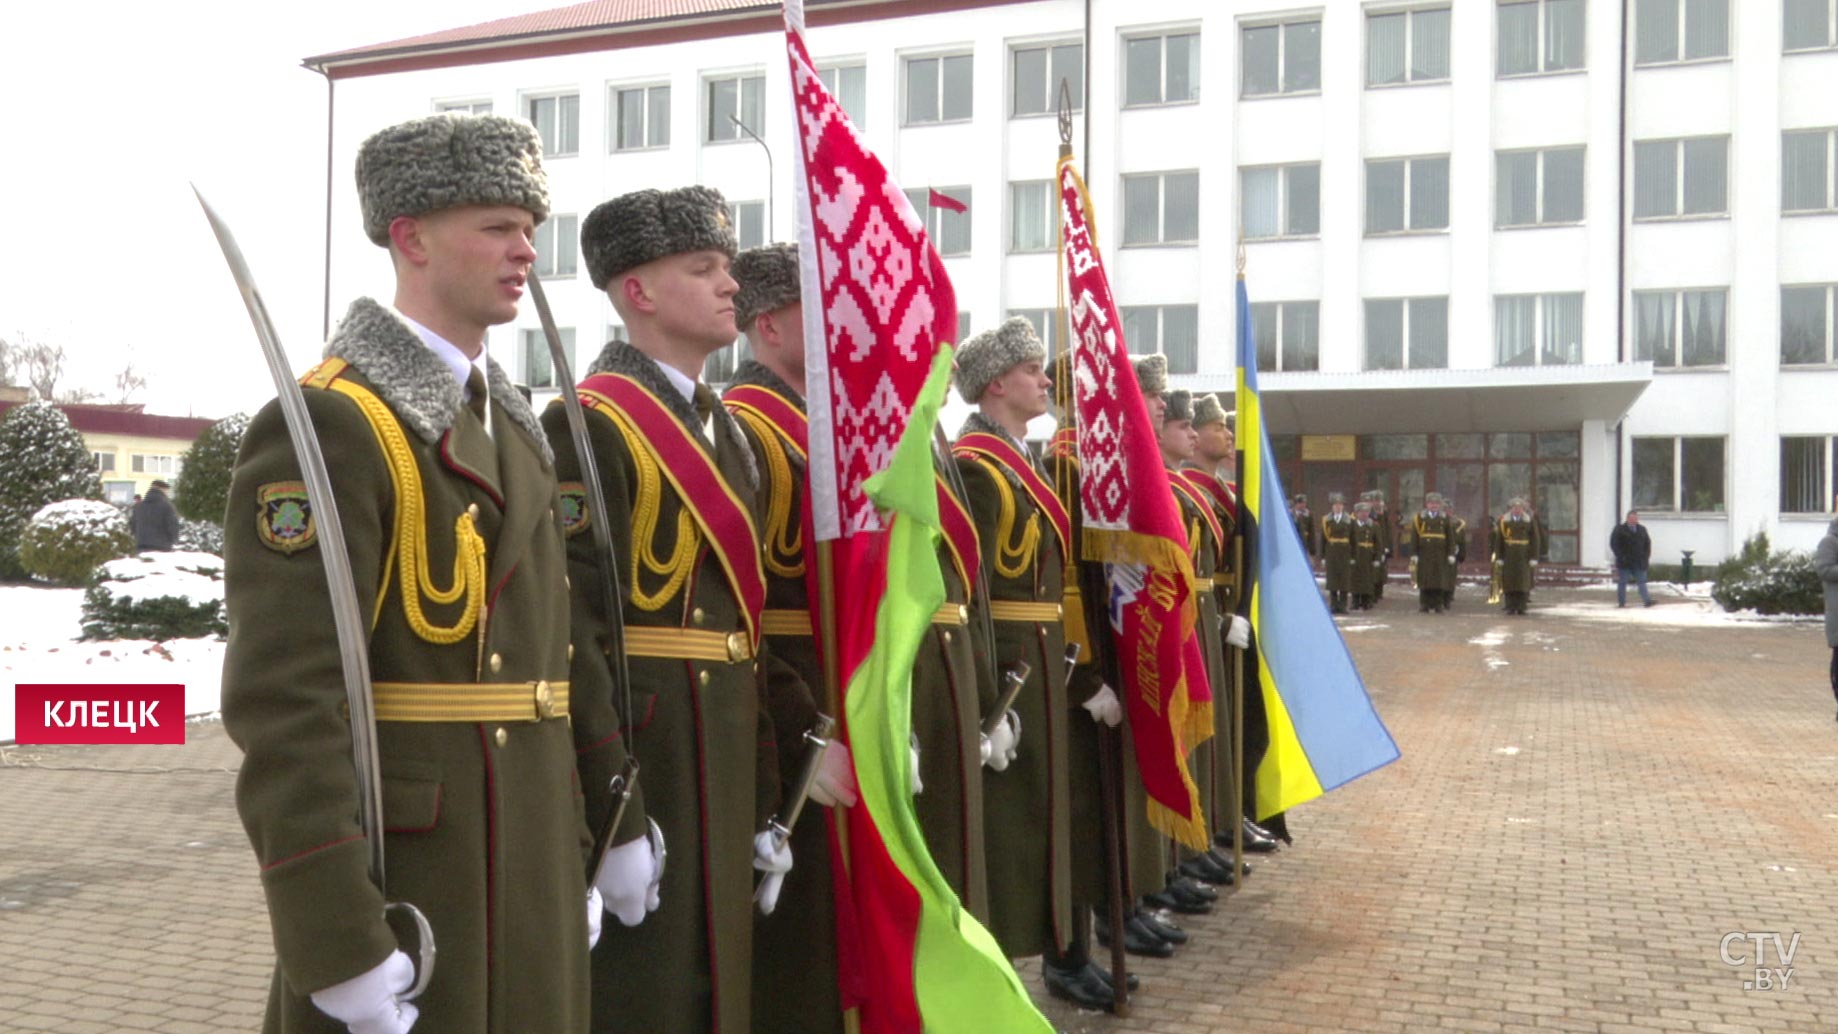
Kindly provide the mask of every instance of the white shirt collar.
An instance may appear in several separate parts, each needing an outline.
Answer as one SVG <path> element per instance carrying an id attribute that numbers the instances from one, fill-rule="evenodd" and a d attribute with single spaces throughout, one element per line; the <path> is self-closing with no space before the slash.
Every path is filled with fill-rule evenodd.
<path id="1" fill-rule="evenodd" d="M 654 359 L 654 361 L 665 376 L 689 402 L 693 405 L 695 401 L 695 391 L 697 382 L 674 367 Z"/>
<path id="2" fill-rule="evenodd" d="M 469 378 L 472 370 L 476 369 L 485 383 L 489 384 L 486 349 L 481 348 L 478 359 L 471 359 L 458 347 L 431 329 L 397 310 L 392 309 L 417 335 L 423 342 L 449 369 L 461 387 L 464 399 L 470 401 L 471 394 Z"/>

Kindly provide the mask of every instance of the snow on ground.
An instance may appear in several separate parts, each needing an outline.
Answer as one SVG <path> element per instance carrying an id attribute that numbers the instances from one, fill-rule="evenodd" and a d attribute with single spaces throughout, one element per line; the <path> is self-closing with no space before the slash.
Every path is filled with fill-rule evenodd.
<path id="1" fill-rule="evenodd" d="M 177 640 L 161 643 L 130 640 L 79 642 L 82 589 L 0 585 L 0 718 L 0 743 L 9 743 L 14 739 L 15 697 L 17 683 L 124 683 L 185 684 L 186 715 L 208 715 L 219 711 L 220 680 L 224 643 L 211 639 Z"/>

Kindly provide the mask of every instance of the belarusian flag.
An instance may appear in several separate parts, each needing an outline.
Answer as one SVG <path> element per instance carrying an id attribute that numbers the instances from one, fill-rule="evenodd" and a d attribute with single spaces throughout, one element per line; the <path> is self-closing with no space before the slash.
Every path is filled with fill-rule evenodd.
<path id="1" fill-rule="evenodd" d="M 1213 733 L 1212 699 L 1196 634 L 1195 575 L 1180 515 L 1130 357 L 1091 225 L 1090 201 L 1068 150 L 1063 149 L 1058 168 L 1062 198 L 1063 263 L 1068 279 L 1068 310 L 1073 342 L 1073 398 L 1077 416 L 1083 526 L 1082 559 L 1105 563 L 1110 589 L 1110 621 L 1117 644 L 1118 666 L 1151 824 L 1197 850 L 1209 845 L 1209 830 L 1185 756 Z"/>
<path id="2" fill-rule="evenodd" d="M 930 439 L 948 381 L 956 323 L 955 294 L 912 206 L 824 87 L 804 44 L 802 0 L 787 0 L 785 14 L 796 127 L 797 189 L 809 415 L 809 497 L 822 581 L 815 586 L 835 616 L 834 666 L 844 693 L 844 733 L 853 755 L 861 801 L 848 812 L 849 875 L 861 932 L 867 996 L 861 1007 L 861 1029 L 872 1034 L 919 1034 L 923 1031 L 1051 1032 L 992 936 L 965 911 L 929 855 L 912 804 L 909 757 L 911 674 L 919 642 L 945 595 L 936 546 L 940 529 Z"/>

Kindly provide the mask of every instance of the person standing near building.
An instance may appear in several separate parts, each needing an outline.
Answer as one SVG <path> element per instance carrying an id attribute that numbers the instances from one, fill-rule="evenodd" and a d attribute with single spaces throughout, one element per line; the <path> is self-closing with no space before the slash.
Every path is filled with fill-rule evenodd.
<path id="1" fill-rule="evenodd" d="M 550 207 L 538 136 L 528 123 L 493 115 L 435 115 L 383 129 L 360 145 L 356 170 L 364 228 L 372 242 L 388 249 L 396 280 L 393 304 L 355 300 L 325 348 L 327 358 L 303 378 L 305 403 L 326 456 L 368 639 L 386 845 L 388 899 L 415 905 L 430 921 L 439 960 L 425 994 L 403 1003 L 416 971 L 384 916 L 384 896 L 368 875 L 341 659 L 313 507 L 278 404 L 270 403 L 251 422 L 231 478 L 225 533 L 225 600 L 230 629 L 223 674 L 223 725 L 244 753 L 235 797 L 260 863 L 277 956 L 265 1030 L 393 1034 L 420 1031 L 585 1031 L 589 1007 L 588 947 L 604 905 L 586 881 L 584 793 L 605 812 L 610 796 L 594 787 L 593 773 L 616 771 L 625 758 L 610 695 L 583 693 L 579 673 L 590 649 L 571 619 L 559 498 L 549 448 L 527 403 L 484 349 L 488 328 L 514 320 L 535 253 L 530 241 Z M 600 887 L 621 923 L 642 921 L 656 868 L 636 800 L 612 851 L 621 877 Z"/>
<path id="2" fill-rule="evenodd" d="M 1451 519 L 1442 510 L 1443 496 L 1432 491 L 1425 496 L 1425 509 L 1414 517 L 1405 530 L 1402 542 L 1403 551 L 1412 558 L 1420 599 L 1419 612 L 1442 612 L 1447 608 L 1455 577 L 1457 554 Z"/>
<path id="3" fill-rule="evenodd" d="M 1345 510 L 1344 497 L 1339 493 L 1329 493 L 1330 512 L 1322 517 L 1319 546 L 1332 613 L 1345 615 L 1348 611 L 1348 597 L 1351 590 L 1353 561 L 1352 536 L 1354 520 Z"/>
<path id="4" fill-rule="evenodd" d="M 1353 597 L 1353 609 L 1371 610 L 1375 604 L 1377 588 L 1384 563 L 1384 539 L 1381 527 L 1374 519 L 1373 503 L 1362 501 L 1354 507 L 1354 520 L 1351 530 L 1351 553 L 1349 589 Z"/>
<path id="5" fill-rule="evenodd" d="M 1299 493 L 1294 496 L 1291 506 L 1291 517 L 1304 548 L 1305 555 L 1313 557 L 1318 554 L 1318 530 L 1310 512 L 1307 495 Z"/>
<path id="6" fill-rule="evenodd" d="M 1525 615 L 1534 583 L 1535 575 L 1544 547 L 1541 529 L 1528 513 L 1526 499 L 1514 496 L 1509 503 L 1509 511 L 1493 526 L 1492 551 L 1494 562 L 1500 565 L 1500 575 L 1503 594 L 1503 611 L 1507 614 Z"/>
<path id="7" fill-rule="evenodd" d="M 1452 609 L 1455 593 L 1459 586 L 1461 564 L 1465 563 L 1467 551 L 1469 524 L 1450 507 L 1450 502 L 1445 496 L 1444 505 L 1450 521 L 1449 542 L 1454 555 L 1451 578 L 1448 588 L 1444 595 L 1445 608 Z"/>
<path id="8" fill-rule="evenodd" d="M 1815 550 L 1814 564 L 1823 586 L 1826 639 L 1832 652 L 1830 676 L 1834 697 L 1838 699 L 1838 516 L 1835 516 Z M 1834 499 L 1834 511 L 1838 513 L 1838 499 Z"/>
<path id="9" fill-rule="evenodd" d="M 179 517 L 168 495 L 171 485 L 164 480 L 154 480 L 146 494 L 134 505 L 129 518 L 129 528 L 134 537 L 137 552 L 170 551 L 178 540 L 180 529 Z"/>
<path id="10" fill-rule="evenodd" d="M 1627 589 L 1630 579 L 1635 581 L 1643 606 L 1652 607 L 1647 581 L 1652 544 L 1648 530 L 1641 524 L 1638 510 L 1629 510 L 1624 521 L 1611 532 L 1610 547 L 1616 564 L 1618 608 L 1627 606 Z"/>
<path id="11" fill-rule="evenodd" d="M 790 845 L 774 850 L 764 826 L 777 802 L 778 768 L 773 731 L 762 707 L 756 639 L 765 595 L 756 512 L 757 472 L 744 434 L 699 376 L 708 357 L 734 341 L 734 281 L 728 271 L 736 247 L 723 196 L 706 187 L 630 192 L 598 205 L 581 224 L 581 247 L 592 282 L 606 293 L 631 339 L 608 342 L 579 386 L 605 498 L 588 500 L 562 406 L 552 403 L 541 419 L 558 459 L 577 592 L 587 580 L 592 551 L 591 520 L 605 520 L 622 567 L 624 642 L 635 710 L 628 733 L 640 758 L 647 803 L 671 855 L 658 913 L 640 929 L 609 929 L 593 955 L 594 1031 L 747 1034 L 750 1030 L 753 869 L 778 884 L 793 864 Z"/>

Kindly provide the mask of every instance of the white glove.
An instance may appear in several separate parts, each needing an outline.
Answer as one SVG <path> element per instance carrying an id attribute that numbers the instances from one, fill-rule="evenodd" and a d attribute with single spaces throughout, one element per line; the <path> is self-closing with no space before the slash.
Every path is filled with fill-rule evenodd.
<path id="1" fill-rule="evenodd" d="M 662 845 L 662 835 L 653 821 L 651 825 L 657 839 L 655 847 L 650 838 L 642 837 L 609 849 L 602 860 L 592 884 L 602 897 L 605 910 L 611 912 L 625 926 L 634 926 L 643 921 L 647 912 L 658 908 L 661 877 L 660 852 L 656 849 Z"/>
<path id="2" fill-rule="evenodd" d="M 604 904 L 602 896 L 596 887 L 589 886 L 587 892 L 587 906 L 588 946 L 591 951 L 596 945 L 601 933 L 602 920 L 604 909 Z"/>
<path id="3" fill-rule="evenodd" d="M 382 963 L 360 975 L 311 994 L 311 1000 L 321 1011 L 346 1025 L 351 1034 L 407 1034 L 418 1018 L 418 1010 L 413 1004 L 399 1001 L 397 996 L 411 987 L 415 976 L 413 963 L 401 950 L 394 950 Z"/>
<path id="4" fill-rule="evenodd" d="M 990 765 L 994 752 L 992 738 L 985 734 L 980 734 L 980 763 L 985 766 Z"/>
<path id="5" fill-rule="evenodd" d="M 1248 620 L 1234 613 L 1230 618 L 1230 626 L 1226 634 L 1225 639 L 1228 645 L 1241 649 L 1248 649 L 1250 642 L 1251 626 Z"/>
<path id="6" fill-rule="evenodd" d="M 1539 566 L 1539 560 L 1533 559 L 1529 561 L 1529 567 L 1535 568 Z"/>
<path id="7" fill-rule="evenodd" d="M 917 795 L 923 791 L 923 786 L 920 769 L 920 748 L 915 733 L 909 741 L 911 781 L 913 794 Z"/>
<path id="8" fill-rule="evenodd" d="M 821 758 L 818 770 L 810 790 L 810 798 L 822 807 L 853 806 L 858 801 L 857 785 L 850 752 L 846 744 L 834 739 L 829 742 Z"/>
<path id="9" fill-rule="evenodd" d="M 793 863 L 791 847 L 788 841 L 774 849 L 773 837 L 770 831 L 762 831 L 756 835 L 754 842 L 755 853 L 753 868 L 766 874 L 756 894 L 756 900 L 762 914 L 770 915 L 775 908 L 785 874 L 791 870 Z"/>
<path id="10" fill-rule="evenodd" d="M 986 739 L 990 746 L 990 753 L 985 762 L 992 771 L 1003 772 L 1016 755 L 1016 746 L 1018 738 L 1018 718 L 1012 709 L 1007 716 Z"/>
<path id="11" fill-rule="evenodd" d="M 1090 713 L 1093 720 L 1114 728 L 1118 726 L 1122 719 L 1121 704 L 1114 691 L 1108 684 L 1104 685 L 1086 701 L 1081 706 Z"/>
<path id="12" fill-rule="evenodd" d="M 1452 553 L 1448 555 L 1449 562 L 1454 563 L 1458 561 L 1458 554 Z"/>

